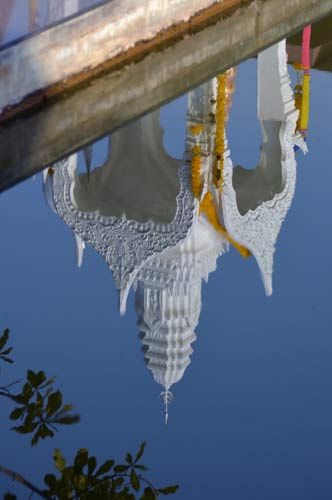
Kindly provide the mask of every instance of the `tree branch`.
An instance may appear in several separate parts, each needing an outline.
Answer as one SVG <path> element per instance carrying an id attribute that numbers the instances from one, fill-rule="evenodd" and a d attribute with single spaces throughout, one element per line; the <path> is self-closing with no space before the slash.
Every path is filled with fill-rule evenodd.
<path id="1" fill-rule="evenodd" d="M 0 396 L 3 396 L 8 398 L 12 400 L 17 403 L 19 402 L 19 400 L 17 396 L 12 395 L 9 391 L 5 390 L 0 390 Z"/>
<path id="2" fill-rule="evenodd" d="M 0 465 L 0 473 L 1 473 L 9 477 L 14 481 L 16 481 L 22 484 L 28 488 L 34 493 L 36 493 L 42 498 L 49 500 L 49 497 L 45 495 L 42 491 L 27 480 L 24 477 L 17 473 Z"/>
<path id="3" fill-rule="evenodd" d="M 6 397 L 11 398 L 11 397 L 10 393 L 5 391 L 6 390 L 1 390 L 2 388 L 0 390 L 0 396 L 2 396 Z"/>
<path id="4" fill-rule="evenodd" d="M 0 390 L 6 390 L 10 387 L 12 387 L 12 386 L 17 384 L 21 382 L 22 379 L 17 379 L 19 380 L 16 380 L 5 386 L 0 387 Z"/>

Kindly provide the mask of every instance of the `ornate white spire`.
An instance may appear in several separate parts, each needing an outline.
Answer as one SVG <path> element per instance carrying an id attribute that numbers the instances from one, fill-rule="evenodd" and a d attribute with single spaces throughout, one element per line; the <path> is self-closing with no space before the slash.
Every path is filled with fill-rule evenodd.
<path id="1" fill-rule="evenodd" d="M 168 410 L 169 405 L 174 399 L 174 397 L 172 393 L 167 388 L 166 390 L 161 392 L 160 396 L 163 398 L 165 411 L 164 416 L 165 414 L 165 423 L 167 426 L 169 413 Z"/>
<path id="2" fill-rule="evenodd" d="M 207 280 L 209 273 L 215 270 L 217 257 L 228 249 L 228 243 L 218 235 L 204 218 L 196 219 L 190 233 L 186 239 L 175 247 L 168 249 L 145 263 L 139 272 L 135 283 L 136 287 L 136 307 L 138 315 L 138 321 L 145 359 L 148 367 L 155 381 L 165 388 L 161 394 L 165 407 L 165 420 L 167 423 L 169 403 L 173 400 L 173 395 L 170 390 L 172 386 L 181 380 L 187 367 L 190 363 L 190 356 L 193 351 L 191 345 L 196 338 L 195 329 L 198 323 L 201 307 L 201 285 L 202 279 Z"/>
<path id="3" fill-rule="evenodd" d="M 186 367 L 190 364 L 190 356 L 192 352 L 191 344 L 196 338 L 194 330 L 197 324 L 201 306 L 201 285 L 200 280 L 195 282 L 176 282 L 169 286 L 164 283 L 150 280 L 145 282 L 139 281 L 136 292 L 136 306 L 138 313 L 138 325 L 141 332 L 141 337 L 148 366 L 152 373 L 155 380 L 167 390 L 182 378 Z M 153 276 L 153 262 L 149 270 Z"/>

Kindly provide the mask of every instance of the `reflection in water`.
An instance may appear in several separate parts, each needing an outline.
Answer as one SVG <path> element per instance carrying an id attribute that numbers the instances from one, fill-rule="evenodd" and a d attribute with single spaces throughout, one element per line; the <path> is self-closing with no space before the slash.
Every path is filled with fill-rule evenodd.
<path id="1" fill-rule="evenodd" d="M 162 135 L 158 121 L 158 112 L 147 117 L 115 134 L 115 145 L 104 165 L 87 174 L 79 175 L 77 167 L 77 154 L 73 155 L 63 162 L 60 168 L 44 172 L 44 192 L 50 206 L 74 231 L 76 244 L 77 262 L 81 266 L 85 242 L 87 242 L 103 256 L 112 271 L 119 296 L 120 312 L 124 313 L 129 290 L 139 270 L 147 259 L 153 255 L 175 245 L 186 237 L 193 221 L 194 206 L 190 186 L 190 166 L 186 161 L 180 165 L 163 150 Z M 135 134 L 139 129 L 148 140 L 141 142 L 140 147 L 129 150 L 128 145 L 135 143 L 135 137 L 130 138 L 130 131 Z"/>
<path id="2" fill-rule="evenodd" d="M 139 272 L 135 283 L 136 291 L 136 307 L 138 315 L 138 325 L 140 329 L 147 365 L 156 381 L 164 387 L 163 395 L 166 421 L 168 416 L 168 403 L 172 399 L 171 386 L 182 378 L 186 367 L 190 364 L 191 344 L 196 338 L 195 329 L 198 323 L 201 309 L 201 290 L 202 278 L 207 281 L 209 273 L 215 270 L 217 257 L 228 250 L 228 243 L 222 238 L 218 234 L 204 217 L 200 216 L 195 218 L 191 229 L 187 237 L 175 247 L 164 250 L 161 254 L 150 259 L 143 265 Z"/>
<path id="3" fill-rule="evenodd" d="M 52 23 L 66 18 L 95 4 L 101 0 L 0 0 L 0 46 L 4 41 L 8 42 L 14 39 L 21 37 L 27 33 L 31 33 Z"/>
<path id="4" fill-rule="evenodd" d="M 98 210 L 101 215 L 121 217 L 124 213 L 127 218 L 146 223 L 150 218 L 154 223 L 169 224 L 175 216 L 176 210 L 176 197 L 179 192 L 179 182 L 178 173 L 180 161 L 172 158 L 165 151 L 162 143 L 163 133 L 159 123 L 159 112 L 153 112 L 121 129 L 113 134 L 108 149 L 108 161 L 102 166 L 95 169 L 90 173 L 90 152 L 88 147 L 85 151 L 86 161 L 88 169 L 86 174 L 82 174 L 76 179 L 73 196 L 76 204 L 82 211 L 93 212 Z"/>
<path id="5" fill-rule="evenodd" d="M 7 0 L 0 5 L 1 9 L 0 24 L 0 46 L 4 38 L 8 24 L 11 17 L 14 6 L 15 0 Z"/>
<path id="6" fill-rule="evenodd" d="M 82 264 L 85 241 L 103 256 L 112 272 L 119 296 L 120 312 L 125 313 L 127 295 L 132 286 L 136 291 L 136 307 L 146 363 L 155 380 L 162 385 L 166 422 L 168 417 L 168 405 L 172 399 L 171 386 L 181 379 L 189 362 L 201 308 L 201 284 L 215 268 L 217 258 L 233 245 L 245 257 L 253 255 L 258 262 L 267 295 L 272 293 L 273 255 L 278 234 L 292 202 L 296 179 L 295 144 L 306 152 L 305 142 L 296 129 L 298 113 L 295 107 L 287 66 L 286 46 L 284 41 L 258 55 L 258 115 L 262 130 L 262 145 L 259 166 L 252 172 L 240 166 L 233 168 L 230 152 L 227 147 L 226 124 L 234 87 L 234 71 L 230 70 L 190 92 L 188 98 L 186 147 L 182 162 L 173 159 L 164 151 L 158 111 L 146 116 L 112 135 L 105 163 L 91 172 L 91 148 L 85 149 L 86 173 L 79 174 L 76 153 L 44 173 L 44 192 L 48 204 L 74 232 L 78 266 Z"/>
<path id="7" fill-rule="evenodd" d="M 73 14 L 78 11 L 79 7 L 79 0 L 71 0 L 67 1 L 61 0 L 49 0 L 48 5 L 48 9 L 47 13 L 46 24 L 62 19 Z"/>
<path id="8" fill-rule="evenodd" d="M 272 293 L 273 256 L 278 235 L 291 204 L 295 192 L 296 176 L 296 164 L 294 146 L 296 145 L 306 153 L 306 145 L 300 133 L 295 129 L 298 116 L 288 74 L 285 40 L 258 55 L 258 116 L 261 122 L 263 140 L 259 166 L 254 171 L 246 172 L 240 167 L 233 169 L 230 154 L 225 157 L 225 179 L 222 196 L 222 211 L 226 227 L 231 236 L 250 250 L 256 259 L 260 270 L 267 295 Z"/>

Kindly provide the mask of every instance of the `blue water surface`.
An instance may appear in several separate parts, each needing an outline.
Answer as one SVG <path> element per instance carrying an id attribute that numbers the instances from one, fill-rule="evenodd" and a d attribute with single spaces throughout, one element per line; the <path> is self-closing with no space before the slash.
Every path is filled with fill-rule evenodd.
<path id="1" fill-rule="evenodd" d="M 53 469 L 52 451 L 57 446 L 70 461 L 79 448 L 86 447 L 101 460 L 111 457 L 121 459 L 126 451 L 135 451 L 141 442 L 148 441 L 145 459 L 152 482 L 160 486 L 177 483 L 181 486 L 174 498 L 189 500 L 216 498 L 228 500 L 327 500 L 332 498 L 332 358 L 331 297 L 332 287 L 330 203 L 332 180 L 330 136 L 332 74 L 314 72 L 312 80 L 311 116 L 308 143 L 310 154 L 305 157 L 298 152 L 298 179 L 295 197 L 278 239 L 274 272 L 274 294 L 267 299 L 254 259 L 244 261 L 234 249 L 218 260 L 218 267 L 203 287 L 203 303 L 192 360 L 183 378 L 174 388 L 175 401 L 171 406 L 168 426 L 164 424 L 162 402 L 158 396 L 161 389 L 153 380 L 143 360 L 132 295 L 128 302 L 126 315 L 120 318 L 112 276 L 102 258 L 92 249 L 87 248 L 82 269 L 74 266 L 74 244 L 69 229 L 48 208 L 43 197 L 40 175 L 0 195 L 0 299 L 0 329 L 11 328 L 14 365 L 2 368 L 1 379 L 7 381 L 24 376 L 26 368 L 43 369 L 50 375 L 54 374 L 66 400 L 82 415 L 81 424 L 61 430 L 53 440 L 47 440 L 31 450 L 28 438 L 8 431 L 11 405 L 1 400 L 0 423 L 0 463 L 19 472 L 41 486 L 43 475 Z M 234 163 L 251 167 L 258 164 L 260 133 L 256 116 L 257 62 L 251 59 L 239 66 L 228 134 Z M 162 110 L 162 123 L 165 128 L 165 146 L 171 155 L 181 158 L 184 148 L 186 99 L 185 95 Z M 25 491 L 0 475 L 0 492 L 17 491 L 20 498 L 28 498 Z"/>

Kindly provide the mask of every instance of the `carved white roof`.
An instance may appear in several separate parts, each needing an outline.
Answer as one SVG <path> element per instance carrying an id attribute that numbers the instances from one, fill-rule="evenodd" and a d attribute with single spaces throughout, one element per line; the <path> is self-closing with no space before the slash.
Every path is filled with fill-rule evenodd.
<path id="1" fill-rule="evenodd" d="M 83 247 L 82 242 L 87 242 L 101 254 L 112 271 L 118 293 L 121 313 L 125 312 L 127 295 L 135 277 L 144 262 L 149 258 L 176 244 L 186 237 L 192 224 L 194 207 L 190 183 L 190 166 L 185 161 L 174 164 L 175 160 L 166 154 L 162 145 L 162 134 L 158 128 L 151 127 L 151 117 L 143 117 L 140 121 L 143 135 L 145 123 L 149 126 L 147 137 L 146 150 L 143 142 L 141 148 L 142 158 L 136 149 L 127 149 L 127 155 L 131 157 L 135 168 L 132 169 L 132 177 L 136 175 L 139 181 L 141 165 L 137 166 L 141 159 L 145 169 L 149 167 L 142 159 L 146 158 L 156 160 L 150 166 L 154 171 L 160 167 L 158 183 L 160 206 L 158 210 L 162 209 L 163 197 L 163 186 L 166 191 L 166 200 L 170 200 L 169 187 L 169 171 L 170 167 L 180 188 L 179 194 L 172 201 L 174 208 L 173 218 L 167 223 L 127 219 L 126 215 L 114 216 L 106 213 L 105 208 L 102 214 L 98 208 L 97 183 L 93 183 L 93 175 L 91 174 L 92 195 L 90 196 L 89 183 L 83 182 L 85 177 L 77 173 L 76 154 L 57 164 L 54 169 L 54 173 L 49 180 L 52 185 L 54 210 L 76 234 L 77 252 L 81 263 Z M 102 179 L 114 165 L 108 161 L 94 176 Z M 117 132 L 121 151 L 123 141 L 120 134 L 127 134 L 126 129 Z M 127 177 L 124 169 L 123 178 L 133 184 L 135 179 Z M 149 204 L 145 202 L 142 211 Z M 121 155 L 116 156 L 121 162 Z M 138 192 L 136 198 L 140 198 Z"/>
<path id="2" fill-rule="evenodd" d="M 165 193 L 170 185 L 169 194 L 165 194 L 165 199 L 171 200 L 174 190 L 169 182 L 160 183 L 158 177 L 161 172 L 164 178 L 172 178 L 168 164 L 174 164 L 162 148 L 162 132 L 156 121 L 156 112 L 138 121 L 134 133 L 130 126 L 114 134 L 111 157 L 106 165 L 94 171 L 88 181 L 88 176 L 77 175 L 74 157 L 62 163 L 62 169 L 56 169 L 52 182 L 54 197 L 50 196 L 50 182 L 45 184 L 45 195 L 49 204 L 75 231 L 78 262 L 82 260 L 83 242 L 87 241 L 103 255 L 112 270 L 120 297 L 120 306 L 123 313 L 129 289 L 143 263 L 153 255 L 175 245 L 186 236 L 192 223 L 194 202 L 190 193 L 189 164 L 190 156 L 195 137 L 187 132 L 186 153 L 188 160 L 183 162 L 180 168 L 181 190 L 176 202 L 176 214 L 171 223 L 164 223 L 172 211 L 170 204 L 163 215 L 160 211 L 160 190 Z M 286 48 L 284 40 L 258 55 L 258 116 L 261 122 L 263 140 L 260 162 L 255 171 L 248 171 L 239 166 L 234 168 L 226 142 L 226 151 L 224 155 L 224 182 L 220 211 L 220 216 L 230 236 L 252 252 L 258 263 L 267 295 L 272 293 L 273 256 L 279 231 L 293 199 L 296 179 L 295 143 L 305 148 L 304 144 L 295 132 L 297 116 L 288 73 Z M 206 172 L 211 166 L 210 158 L 213 153 L 213 126 L 210 119 L 211 103 L 216 96 L 216 78 L 189 93 L 188 101 L 187 124 L 204 124 L 204 132 L 200 138 L 203 155 L 202 165 Z M 121 157 L 125 166 L 140 162 L 138 170 L 155 163 L 148 176 L 150 185 L 145 187 L 143 182 L 135 197 L 135 182 L 121 171 Z M 125 185 L 133 186 L 127 199 L 131 217 L 121 216 L 121 194 Z M 147 216 L 146 207 L 154 212 L 154 221 L 143 222 Z M 141 207 L 130 206 L 130 200 L 137 202 L 136 198 L 142 200 Z M 133 156 L 125 153 L 130 142 Z M 144 201 L 151 198 L 151 204 Z"/>

